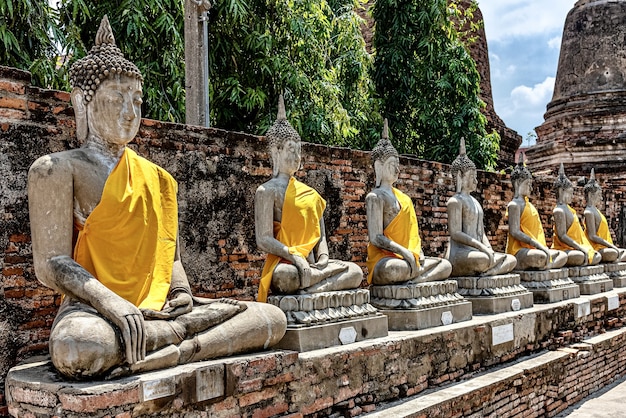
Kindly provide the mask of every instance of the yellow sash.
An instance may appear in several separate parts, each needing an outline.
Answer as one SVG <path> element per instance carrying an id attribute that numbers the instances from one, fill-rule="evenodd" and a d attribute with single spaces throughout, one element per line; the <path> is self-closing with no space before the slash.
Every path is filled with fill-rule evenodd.
<path id="1" fill-rule="evenodd" d="M 567 232 L 567 235 L 582 246 L 587 252 L 589 263 L 592 262 L 595 252 L 591 244 L 587 238 L 581 226 L 575 210 L 568 205 L 567 206 L 573 216 L 573 221 Z M 561 242 L 556 233 L 556 228 L 554 231 L 552 248 L 559 250 L 573 250 L 573 248 Z"/>
<path id="2" fill-rule="evenodd" d="M 118 163 L 109 176 L 105 184 L 100 202 L 88 217 L 78 236 L 74 251 L 74 259 L 109 289 L 138 307 L 158 310 L 162 309 L 169 291 L 176 246 L 177 226 L 177 183 L 165 170 L 139 156 L 127 147 Z"/>
<path id="3" fill-rule="evenodd" d="M 608 227 L 608 223 L 605 217 L 602 213 L 598 211 L 600 215 L 601 219 L 600 225 L 598 227 L 597 234 L 598 236 L 613 245 L 613 243 L 610 231 Z M 595 250 L 600 250 L 598 249 L 607 248 L 603 245 L 590 241 L 590 243 Z M 586 235 L 587 233 L 586 229 L 585 231 Z M 588 239 L 588 234 L 587 237 Z"/>
<path id="4" fill-rule="evenodd" d="M 299 254 L 305 258 L 318 243 L 321 236 L 320 224 L 326 205 L 325 200 L 312 188 L 291 177 L 286 190 L 282 211 L 282 222 L 274 222 L 274 237 L 279 241 L 287 246 L 290 254 Z M 274 270 L 278 263 L 285 260 L 273 254 L 268 254 L 265 262 L 259 287 L 259 291 L 257 299 L 260 302 L 266 302 Z"/>
<path id="5" fill-rule="evenodd" d="M 547 246 L 543 228 L 540 217 L 537 210 L 529 200 L 527 196 L 524 197 L 526 203 L 524 210 L 520 218 L 520 230 L 524 233 L 544 246 Z M 522 248 L 535 249 L 532 245 L 523 242 L 516 239 L 509 233 L 507 239 L 506 253 L 514 255 Z"/>
<path id="6" fill-rule="evenodd" d="M 421 239 L 419 235 L 418 223 L 413 204 L 409 196 L 395 188 L 392 189 L 401 207 L 400 211 L 384 230 L 383 233 L 389 239 L 406 248 L 413 253 L 418 267 L 421 250 Z M 368 271 L 368 283 L 371 283 L 375 266 L 382 258 L 387 257 L 402 258 L 402 256 L 386 250 L 377 247 L 369 243 L 367 263 Z"/>

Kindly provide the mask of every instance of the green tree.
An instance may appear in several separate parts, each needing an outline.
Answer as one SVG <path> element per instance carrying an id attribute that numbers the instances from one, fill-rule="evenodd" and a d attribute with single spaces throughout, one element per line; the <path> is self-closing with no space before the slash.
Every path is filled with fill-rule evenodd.
<path id="1" fill-rule="evenodd" d="M 361 20 L 354 10 L 360 4 L 359 0 L 230 0 L 216 3 L 210 14 L 210 100 L 212 124 L 221 128 L 261 134 L 274 122 L 278 95 L 284 91 L 289 119 L 305 141 L 361 148 L 371 148 L 381 125 L 381 120 L 376 110 L 376 101 L 373 97 L 373 86 L 368 71 L 371 66 L 371 56 L 367 53 L 360 29 Z"/>
<path id="2" fill-rule="evenodd" d="M 56 65 L 57 50 L 54 41 L 61 36 L 56 20 L 57 16 L 55 10 L 49 7 L 48 0 L 5 0 L 0 2 L 0 52 L 0 65 L 10 66 L 31 71 L 34 84 L 43 87 L 52 87 L 56 88 L 62 85 L 58 80 Z"/>
<path id="3" fill-rule="evenodd" d="M 118 46 L 127 58 L 138 66 L 144 77 L 144 116 L 154 119 L 177 122 L 185 122 L 184 38 L 184 19 L 183 0 L 125 0 L 109 1 L 87 0 L 61 0 L 59 4 L 60 25 L 65 36 L 58 39 L 71 56 L 71 62 L 84 56 L 93 45 L 96 33 L 103 15 L 108 15 Z"/>
<path id="4" fill-rule="evenodd" d="M 480 77 L 475 64 L 459 37 L 452 18 L 463 28 L 466 21 L 462 12 L 453 1 L 449 8 L 446 0 L 410 0 L 399 2 L 395 0 L 377 0 L 373 10 L 376 26 L 374 45 L 376 52 L 373 75 L 377 92 L 382 99 L 381 113 L 389 119 L 390 129 L 400 152 L 415 154 L 421 158 L 449 163 L 457 156 L 460 138 L 465 137 L 469 155 L 479 168 L 494 169 L 499 143 L 499 137 L 496 132 L 488 134 L 486 130 L 486 118 L 480 111 L 484 104 L 479 97 L 479 85 Z"/>

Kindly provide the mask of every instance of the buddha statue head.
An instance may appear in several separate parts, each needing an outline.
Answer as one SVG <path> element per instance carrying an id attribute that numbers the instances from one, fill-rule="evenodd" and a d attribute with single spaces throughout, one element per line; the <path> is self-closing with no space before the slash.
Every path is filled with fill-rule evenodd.
<path id="1" fill-rule="evenodd" d="M 398 179 L 399 169 L 399 154 L 389 139 L 388 121 L 385 117 L 384 122 L 383 131 L 380 140 L 371 152 L 371 156 L 374 161 L 374 166 L 376 177 L 376 187 L 379 187 L 383 179 L 388 179 L 393 184 Z"/>
<path id="2" fill-rule="evenodd" d="M 587 205 L 591 206 L 595 206 L 602 201 L 602 188 L 596 180 L 595 175 L 595 170 L 592 168 L 589 181 L 585 184 L 584 189 L 584 194 Z"/>
<path id="3" fill-rule="evenodd" d="M 476 174 L 477 172 L 475 164 L 472 162 L 466 154 L 466 150 L 465 139 L 462 137 L 460 141 L 459 154 L 451 165 L 451 175 L 455 178 L 456 186 L 456 192 L 466 191 L 470 192 L 476 190 L 477 182 Z"/>
<path id="4" fill-rule="evenodd" d="M 568 204 L 572 202 L 573 187 L 573 183 L 566 177 L 564 170 L 564 166 L 561 162 L 559 170 L 558 175 L 553 185 L 553 189 L 554 189 L 557 195 L 557 203 L 563 203 Z"/>
<path id="5" fill-rule="evenodd" d="M 532 183 L 533 177 L 524 160 L 524 154 L 522 153 L 518 162 L 513 170 L 511 174 L 511 180 L 514 190 L 515 196 L 527 196 L 531 194 L 532 188 Z"/>
<path id="6" fill-rule="evenodd" d="M 124 145 L 134 138 L 138 130 L 141 119 L 141 99 L 143 78 L 137 66 L 125 58 L 116 44 L 109 21 L 106 14 L 102 20 L 95 39 L 95 44 L 86 56 L 75 62 L 69 71 L 72 88 L 71 99 L 75 111 L 77 136 L 82 142 L 90 132 L 106 140 Z"/>
<path id="7" fill-rule="evenodd" d="M 277 177 L 282 172 L 291 176 L 299 169 L 301 161 L 301 139 L 298 133 L 287 120 L 283 95 L 281 94 L 279 98 L 277 119 L 269 129 L 265 135 L 268 143 L 272 160 L 273 172 L 273 177 Z"/>

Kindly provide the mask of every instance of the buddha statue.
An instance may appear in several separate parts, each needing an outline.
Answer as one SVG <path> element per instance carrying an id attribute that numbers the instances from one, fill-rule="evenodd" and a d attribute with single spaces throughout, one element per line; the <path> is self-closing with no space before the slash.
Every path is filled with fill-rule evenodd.
<path id="1" fill-rule="evenodd" d="M 516 267 L 516 260 L 513 255 L 500 253 L 494 251 L 484 231 L 483 212 L 481 205 L 470 193 L 476 191 L 477 185 L 477 171 L 475 165 L 466 155 L 465 142 L 461 137 L 459 155 L 452 163 L 451 172 L 456 182 L 456 194 L 450 198 L 447 204 L 448 226 L 450 240 L 446 255 L 452 266 L 451 276 L 491 276 L 509 273 Z"/>
<path id="2" fill-rule="evenodd" d="M 399 176 L 399 161 L 398 152 L 389 140 L 387 120 L 385 118 L 382 138 L 372 152 L 376 177 L 376 186 L 366 197 L 366 204 L 369 242 L 368 247 L 368 282 L 377 285 L 388 285 L 408 282 L 415 283 L 443 280 L 449 277 L 452 267 L 447 260 L 433 257 L 425 257 L 421 247 L 421 242 L 416 214 L 411 198 L 393 186 Z"/>
<path id="3" fill-rule="evenodd" d="M 266 301 L 270 290 L 277 294 L 305 294 L 354 289 L 359 287 L 363 279 L 363 273 L 359 266 L 354 263 L 330 259 L 323 216 L 326 205 L 325 200 L 312 188 L 297 180 L 294 176 L 301 164 L 301 138 L 287 120 L 282 94 L 279 99 L 277 119 L 266 135 L 270 151 L 273 169 L 272 178 L 258 187 L 255 196 L 255 234 L 258 248 L 268 253 L 262 273 L 257 301 Z"/>
<path id="4" fill-rule="evenodd" d="M 613 244 L 611 235 L 606 218 L 597 207 L 603 200 L 601 187 L 596 180 L 594 169 L 592 169 L 589 181 L 584 185 L 584 193 L 586 202 L 586 206 L 584 211 L 585 231 L 586 236 L 595 251 L 600 254 L 602 263 L 610 263 L 623 260 L 626 255 L 626 250 L 619 248 Z"/>
<path id="5" fill-rule="evenodd" d="M 595 252 L 591 244 L 584 233 L 575 210 L 570 205 L 573 195 L 573 185 L 564 172 L 563 164 L 561 163 L 558 175 L 553 187 L 556 193 L 557 199 L 557 204 L 553 210 L 554 231 L 552 248 L 564 251 L 568 254 L 568 259 L 567 266 L 597 265 L 601 260 L 600 253 Z"/>
<path id="6" fill-rule="evenodd" d="M 533 178 L 531 172 L 521 160 L 512 171 L 511 176 L 514 192 L 514 197 L 507 207 L 507 212 L 509 229 L 507 239 L 506 253 L 516 256 L 517 261 L 516 270 L 545 270 L 563 267 L 568 261 L 568 256 L 565 252 L 548 248 L 547 245 L 541 220 L 535 207 L 529 200 L 533 184 Z"/>
<path id="7" fill-rule="evenodd" d="M 137 67 L 126 59 L 117 46 L 108 20 L 105 15 L 96 36 L 95 45 L 87 56 L 77 61 L 69 70 L 72 84 L 71 100 L 76 118 L 76 133 L 83 147 L 42 156 L 32 164 L 28 177 L 28 193 L 34 267 L 37 278 L 45 285 L 61 293 L 63 300 L 50 332 L 49 347 L 52 362 L 60 373 L 70 378 L 85 379 L 104 376 L 108 378 L 266 348 L 279 342 L 286 330 L 286 321 L 281 310 L 265 304 L 240 302 L 226 299 L 212 300 L 193 297 L 180 257 L 178 228 L 177 183 L 167 171 L 139 156 L 126 145 L 136 136 L 140 126 L 143 79 Z"/>

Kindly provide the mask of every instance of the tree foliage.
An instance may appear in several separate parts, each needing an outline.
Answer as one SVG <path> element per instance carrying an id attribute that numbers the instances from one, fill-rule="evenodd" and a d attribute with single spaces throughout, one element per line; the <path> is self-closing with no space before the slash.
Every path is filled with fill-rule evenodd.
<path id="1" fill-rule="evenodd" d="M 53 41 L 61 37 L 57 23 L 57 16 L 55 10 L 49 7 L 48 0 L 2 0 L 0 4 L 0 53 L 0 65 L 9 66 L 29 70 L 33 75 L 33 83 L 42 86 L 59 87 L 56 65 L 57 50 Z"/>
<path id="2" fill-rule="evenodd" d="M 464 14 L 453 2 L 449 8 L 446 0 L 411 0 L 399 2 L 395 0 L 376 0 L 373 13 L 376 23 L 374 42 L 376 53 L 373 75 L 378 95 L 382 98 L 381 112 L 389 121 L 394 140 L 400 152 L 415 154 L 422 158 L 449 163 L 458 155 L 458 148 L 461 136 L 465 138 L 469 155 L 478 167 L 490 169 L 495 166 L 500 137 L 495 132 L 486 134 L 486 118 L 479 111 L 484 105 L 479 97 L 479 87 L 480 77 L 475 64 L 461 41 L 451 18 L 455 18 L 462 30 L 471 30 L 465 26 Z"/>
<path id="3" fill-rule="evenodd" d="M 212 124 L 221 128 L 263 134 L 275 119 L 278 95 L 284 91 L 289 119 L 305 141 L 367 148 L 372 146 L 382 121 L 376 111 L 376 102 L 373 97 L 373 86 L 368 72 L 372 60 L 366 50 L 360 27 L 361 20 L 353 9 L 359 5 L 356 0 L 228 0 L 216 3 L 210 14 L 210 100 Z"/>

